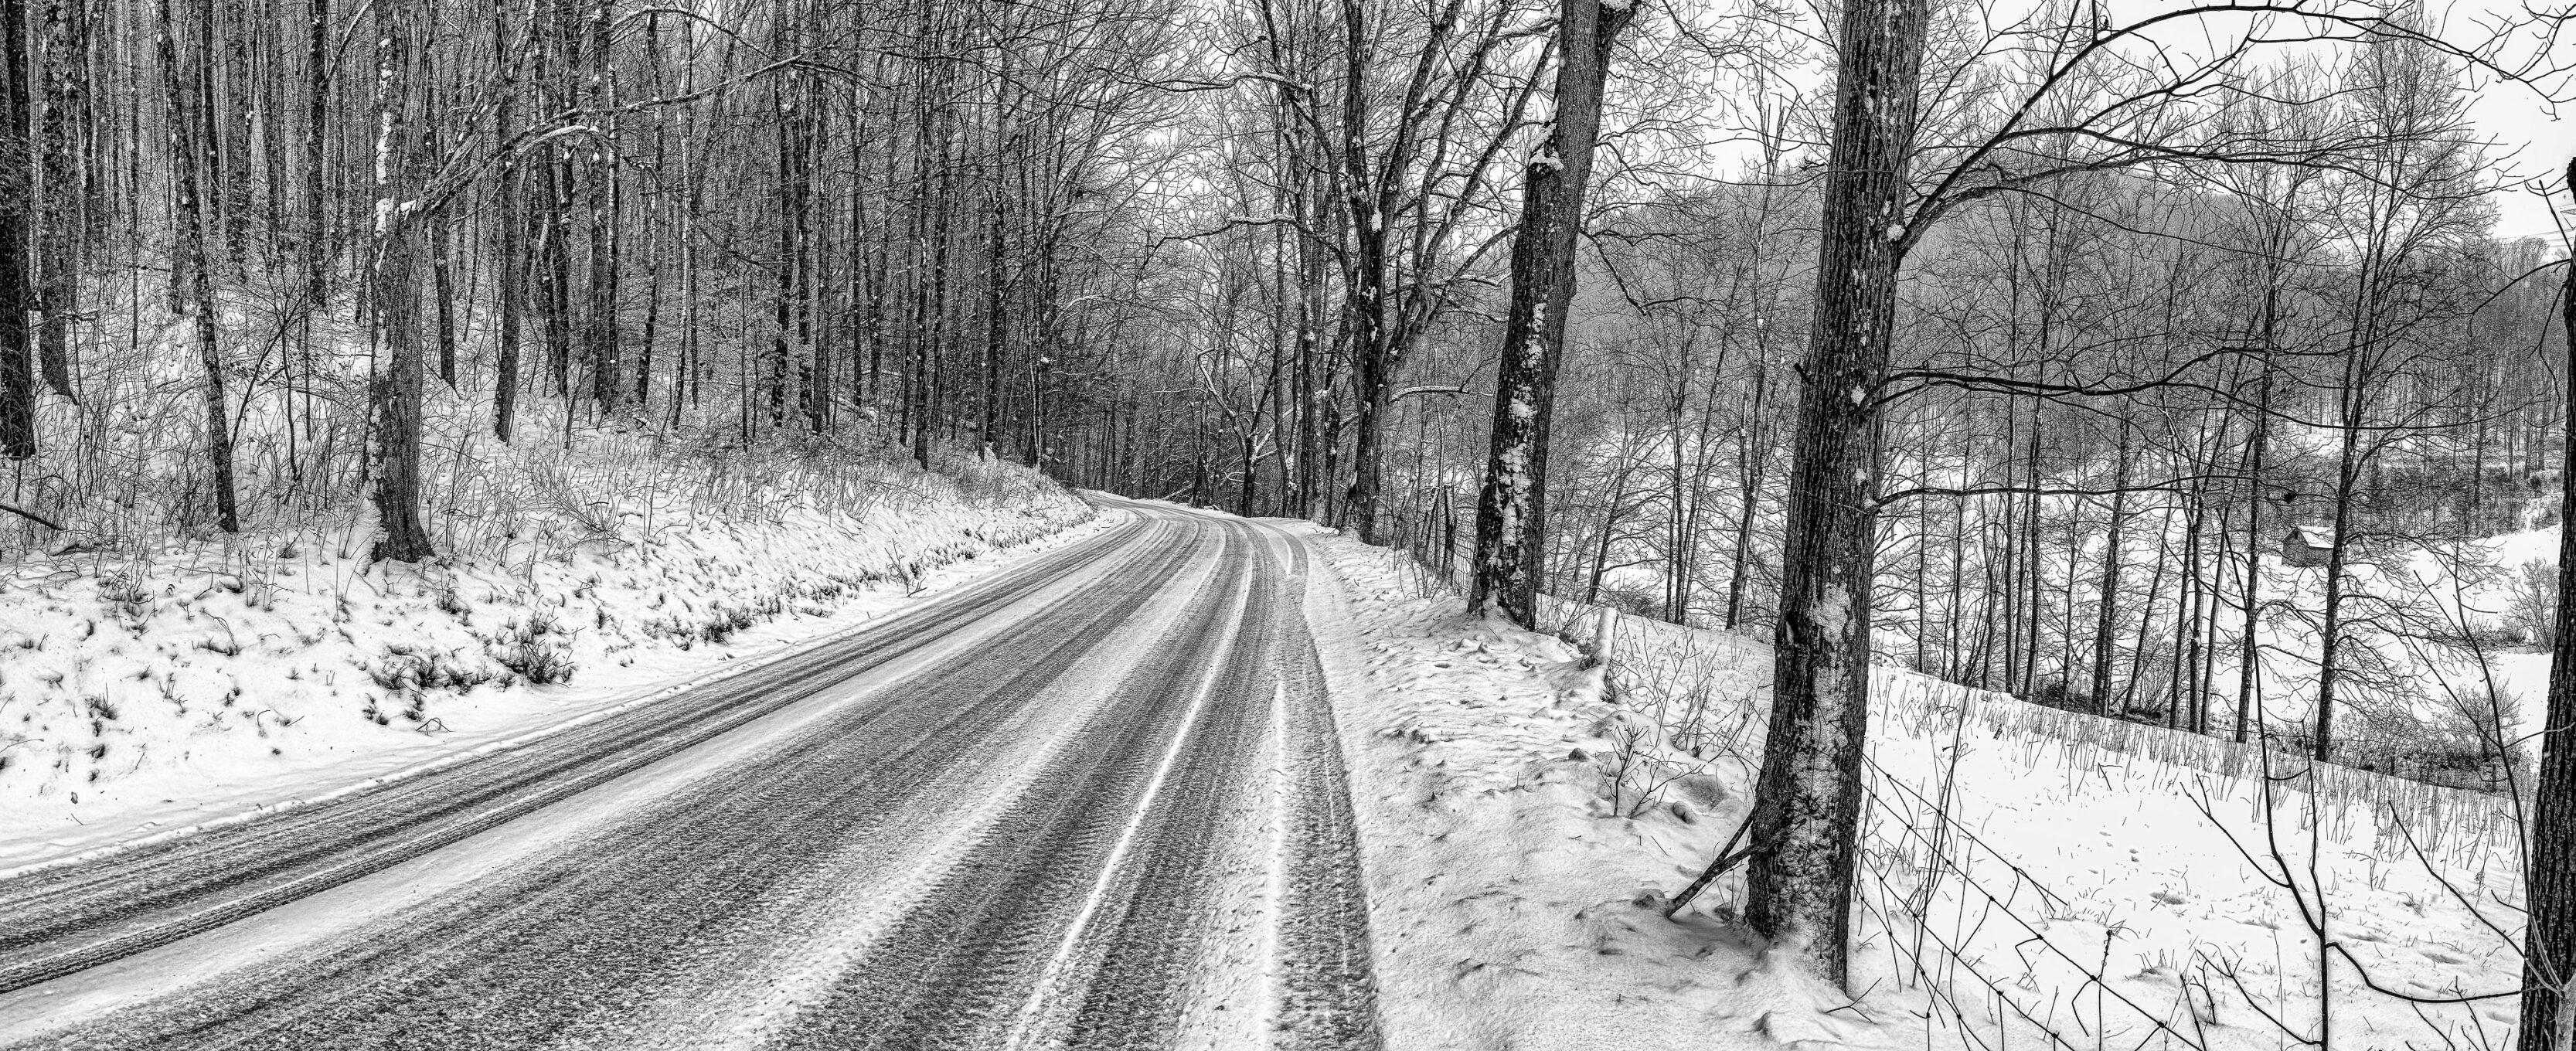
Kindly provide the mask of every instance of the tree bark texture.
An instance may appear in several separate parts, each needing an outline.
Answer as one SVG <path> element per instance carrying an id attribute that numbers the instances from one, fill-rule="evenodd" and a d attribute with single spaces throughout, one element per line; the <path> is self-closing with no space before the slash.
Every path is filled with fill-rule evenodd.
<path id="1" fill-rule="evenodd" d="M 35 414 L 36 388 L 31 341 L 26 321 L 31 302 L 28 265 L 32 219 L 22 165 L 14 165 L 0 176 L 0 455 L 16 458 L 32 457 L 36 449 Z M 30 130 L 29 96 L 25 86 L 30 72 L 24 0 L 0 0 L 0 63 L 10 77 L 7 90 L 0 92 L 0 156 L 25 158 Z"/>
<path id="2" fill-rule="evenodd" d="M 41 127 L 40 249 L 36 254 L 40 306 L 45 320 L 39 337 L 39 360 L 44 383 L 62 397 L 78 400 L 70 367 L 69 334 L 78 306 L 78 283 L 81 254 L 78 239 L 80 144 L 76 139 L 76 118 L 88 105 L 76 3 L 81 0 L 47 0 L 42 44 L 43 112 Z"/>
<path id="3" fill-rule="evenodd" d="M 2563 529 L 2558 559 L 2558 607 L 2555 613 L 2555 636 L 2547 688 L 2547 717 L 2535 795 L 2526 879 L 2527 926 L 2518 1051 L 2565 1051 L 2576 1046 L 2576 1003 L 2571 1003 L 2570 986 L 2576 983 L 2576 733 L 2569 728 L 2576 719 L 2576 529 Z M 2568 362 L 2576 365 L 2576 257 L 2566 262 L 2560 308 Z M 2576 472 L 2561 471 L 2561 497 L 2576 507 Z M 2569 429 L 2564 463 L 2576 463 L 2576 428 Z M 2576 194 L 2576 159 L 2567 167 L 2567 190 Z M 2576 419 L 2576 391 L 2569 394 L 2570 419 Z"/>
<path id="4" fill-rule="evenodd" d="M 378 0 L 375 10 L 377 140 L 375 144 L 374 229 L 369 257 L 370 345 L 376 368 L 370 387 L 379 537 L 370 556 L 381 561 L 419 562 L 435 553 L 420 514 L 421 401 L 424 378 L 412 238 L 414 228 L 424 217 L 417 202 L 415 85 L 418 42 L 414 37 L 426 20 L 410 0 Z"/>
<path id="5" fill-rule="evenodd" d="M 1467 601 L 1470 611 L 1500 616 L 1524 628 L 1534 627 L 1538 586 L 1542 580 L 1549 433 L 1566 323 L 1576 286 L 1575 259 L 1609 63 L 1617 35 L 1634 15 L 1633 4 L 1608 5 L 1595 0 L 1567 0 L 1559 17 L 1555 120 L 1547 138 L 1525 164 L 1522 214 L 1511 257 L 1511 289 L 1493 407 L 1489 456 L 1478 501 L 1474 563 Z"/>
<path id="6" fill-rule="evenodd" d="M 228 532 L 238 532 L 227 392 L 208 246 L 212 233 L 200 176 L 198 143 L 211 133 L 200 94 L 190 86 L 198 79 L 181 64 L 170 0 L 161 0 L 157 6 L 159 52 L 171 113 L 172 158 L 181 248 L 178 271 L 187 284 L 186 307 L 191 316 L 205 379 L 206 441 L 219 526 Z"/>
<path id="7" fill-rule="evenodd" d="M 1805 364 L 1789 488 L 1771 713 L 1754 813 L 1758 849 L 1748 871 L 1747 920 L 1782 951 L 1837 984 L 1846 980 L 1852 891 L 1860 820 L 1870 645 L 1878 384 L 1888 360 L 1905 237 L 1907 168 L 1916 129 L 1919 81 L 1929 13 L 1927 0 L 1856 0 L 1844 7 L 1831 148 L 1825 186 L 1814 320 Z"/>

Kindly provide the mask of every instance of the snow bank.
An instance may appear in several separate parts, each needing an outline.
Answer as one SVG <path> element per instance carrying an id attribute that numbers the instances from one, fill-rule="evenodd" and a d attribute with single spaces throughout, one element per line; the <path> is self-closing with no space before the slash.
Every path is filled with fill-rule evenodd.
<path id="1" fill-rule="evenodd" d="M 1723 878 L 1672 922 L 1656 907 L 1698 873 L 1745 814 L 1764 733 L 1771 652 L 1753 639 L 1617 617 L 1606 675 L 1560 640 L 1459 617 L 1457 596 L 1395 555 L 1336 538 L 1319 543 L 1342 586 L 1319 588 L 1312 617 L 1329 650 L 1367 655 L 1361 666 L 1331 669 L 1353 764 L 1392 1045 L 1405 1047 L 1642 1048 L 1771 1045 L 2274 1048 L 2313 1038 L 2330 1003 L 2335 1047 L 2492 1046 L 2509 1038 L 2515 1002 L 2409 1003 L 2512 989 L 2518 982 L 2519 820 L 2511 799 L 2299 763 L 2208 738 L 2046 709 L 1887 668 L 1876 669 L 1853 1000 L 1765 962 L 1762 941 L 1736 922 L 1742 872 Z M 1567 633 L 1601 650 L 1596 618 L 1576 615 Z M 2318 927 L 2336 947 L 2320 969 Z"/>
<path id="2" fill-rule="evenodd" d="M 339 520 L 168 544 L 26 558 L 0 572 L 0 795 L 0 872 L 285 802 L 451 758 L 661 693 L 668 683 L 722 673 L 856 626 L 908 600 L 1071 537 L 1093 514 L 1075 495 L 1009 464 L 962 461 L 925 473 L 886 456 L 850 458 L 845 450 L 673 452 L 642 438 L 604 437 L 572 448 L 493 449 L 433 507 L 443 559 L 418 566 L 367 563 L 365 522 Z"/>
<path id="3" fill-rule="evenodd" d="M 1391 1048 L 1766 1048 L 1776 1041 L 1842 1038 L 1854 1030 L 1826 1011 L 1843 999 L 1762 961 L 1760 940 L 1710 917 L 1662 918 L 1659 894 L 1686 881 L 1717 848 L 1747 803 L 1736 779 L 1715 770 L 1649 772 L 1619 741 L 1633 741 L 1638 714 L 1603 698 L 1601 674 L 1558 640 L 1459 615 L 1460 600 L 1386 551 L 1331 536 L 1318 541 L 1332 574 L 1319 574 L 1308 604 L 1343 728 L 1364 852 L 1382 1010 Z"/>

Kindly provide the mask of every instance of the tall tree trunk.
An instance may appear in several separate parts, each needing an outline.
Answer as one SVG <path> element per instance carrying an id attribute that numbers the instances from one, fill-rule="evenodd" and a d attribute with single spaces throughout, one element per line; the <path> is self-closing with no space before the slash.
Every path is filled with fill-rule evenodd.
<path id="1" fill-rule="evenodd" d="M 2362 393 L 2348 386 L 2343 395 L 2345 405 L 2336 474 L 2330 544 L 2324 571 L 2317 691 L 2311 727 L 2310 755 L 2319 763 L 2332 760 L 2333 723 L 2341 675 L 2346 570 L 2349 563 L 2351 513 L 2359 492 L 2363 467 L 2359 431 L 2363 416 Z M 2355 374 L 2348 364 L 2347 377 Z"/>
<path id="2" fill-rule="evenodd" d="M 2576 528 L 2562 529 L 2558 563 L 2558 604 L 2547 692 L 2548 701 L 2526 872 L 2527 923 L 2518 1051 L 2568 1051 L 2576 1046 L 2576 999 L 2569 995 L 2576 982 L 2576 731 L 2569 728 L 2576 723 Z M 2576 365 L 2576 257 L 2566 261 L 2560 303 L 2566 364 Z M 2576 507 L 2576 471 L 2562 471 L 2561 494 L 2568 507 Z M 2565 464 L 2576 464 L 2576 426 L 2566 433 Z M 2565 189 L 2576 196 L 2576 160 L 2570 160 Z M 2567 420 L 2576 421 L 2576 390 L 2569 391 Z"/>
<path id="3" fill-rule="evenodd" d="M 1321 514 L 1329 503 L 1330 476 L 1323 471 L 1330 457 L 1323 447 L 1326 440 L 1317 401 L 1327 396 L 1317 381 L 1318 372 L 1330 369 L 1320 345 L 1326 312 L 1322 302 L 1326 255 L 1314 238 L 1300 238 L 1299 255 L 1301 272 L 1297 338 L 1298 438 L 1297 515 L 1313 518 Z M 1307 193 L 1304 215 L 1313 214 L 1312 193 Z"/>
<path id="4" fill-rule="evenodd" d="M 1877 395 L 1890 353 L 1899 271 L 1907 238 L 1907 171 L 1918 118 L 1918 87 L 1929 14 L 1927 0 L 1851 0 L 1842 17 L 1832 143 L 1825 183 L 1815 311 L 1790 482 L 1774 675 L 1774 699 L 1755 804 L 1756 851 L 1748 875 L 1747 920 L 1780 950 L 1838 984 L 1846 980 L 1867 710 L 1877 458 Z"/>
<path id="5" fill-rule="evenodd" d="M 2237 744 L 2248 742 L 2251 723 L 2258 717 L 2261 659 L 2260 623 L 2263 534 L 2264 473 L 2269 434 L 2273 381 L 2272 347 L 2278 290 L 2276 282 L 2265 294 L 2262 371 L 2256 398 L 2256 408 L 2245 459 L 2245 470 L 2248 483 L 2247 523 L 2245 528 L 2243 626 L 2239 649 L 2239 680 L 2232 738 Z"/>
<path id="6" fill-rule="evenodd" d="M 2128 485 L 2130 469 L 2131 424 L 2124 416 L 2120 425 L 2112 502 L 2105 531 L 2105 551 L 2094 626 L 2094 657 L 2090 689 L 2093 709 L 2098 714 L 2109 714 L 2111 670 L 2115 660 L 2115 626 L 2120 593 L 2123 533 L 2128 511 Z M 2070 549 L 2070 581 L 2073 554 Z"/>
<path id="7" fill-rule="evenodd" d="M 207 248 L 211 233 L 199 176 L 197 139 L 207 133 L 200 95 L 191 87 L 194 79 L 180 64 L 169 0 L 159 0 L 156 9 L 159 24 L 158 48 L 170 99 L 172 150 L 181 246 L 181 265 L 188 283 L 188 300 L 206 382 L 207 441 L 220 526 L 228 532 L 238 532 L 227 394 L 216 319 L 216 303 Z"/>
<path id="8" fill-rule="evenodd" d="M 48 0 L 45 9 L 42 68 L 44 100 L 41 134 L 41 202 L 40 247 L 35 258 L 41 275 L 39 304 L 45 314 L 38 345 L 41 370 L 46 385 L 65 398 L 78 400 L 70 368 L 69 333 L 78 309 L 78 275 L 84 252 L 76 216 L 80 201 L 80 159 L 74 121 L 89 104 L 78 29 L 81 0 Z"/>
<path id="9" fill-rule="evenodd" d="M 226 149 L 228 123 L 223 118 L 216 86 L 218 57 L 214 0 L 191 0 L 183 10 L 190 24 L 185 41 L 189 56 L 187 62 L 199 136 L 190 146 L 197 151 L 199 167 L 199 207 L 207 215 L 209 246 L 203 257 L 208 261 L 216 259 L 212 239 L 221 234 L 227 247 L 225 263 L 237 262 L 240 254 L 239 229 L 231 220 L 233 209 Z"/>
<path id="10" fill-rule="evenodd" d="M 649 420 L 653 417 L 651 401 L 657 342 L 661 337 L 663 302 L 662 266 L 666 246 L 659 206 L 658 193 L 646 195 L 642 220 L 645 297 L 644 314 L 639 333 L 632 394 L 638 419 Z"/>
<path id="11" fill-rule="evenodd" d="M 435 306 L 438 343 L 438 373 L 441 381 L 453 391 L 457 385 L 457 335 L 455 309 L 455 291 L 451 264 L 454 221 L 444 207 L 425 219 L 430 225 L 430 253 L 433 275 L 432 296 Z"/>
<path id="12" fill-rule="evenodd" d="M 588 268 L 583 341 L 591 369 L 592 393 L 603 418 L 623 408 L 627 388 L 619 325 L 618 292 L 619 232 L 616 196 L 620 171 L 614 152 L 615 118 L 611 114 L 616 96 L 610 52 L 613 0 L 597 0 L 586 15 L 582 29 L 586 38 L 580 52 L 585 65 L 585 106 L 603 126 L 591 136 L 583 174 L 588 237 Z"/>
<path id="13" fill-rule="evenodd" d="M 511 440 L 518 392 L 523 321 L 526 295 L 525 227 L 521 205 L 523 170 L 516 155 L 508 149 L 516 130 L 514 108 L 520 54 L 509 46 L 507 6 L 512 0 L 492 0 L 492 43 L 500 84 L 493 111 L 493 145 L 500 158 L 495 186 L 493 223 L 498 226 L 495 301 L 498 317 L 494 371 L 494 435 L 505 443 Z"/>
<path id="14" fill-rule="evenodd" d="M 1535 626 L 1536 597 L 1543 573 L 1549 431 L 1566 322 L 1576 285 L 1575 257 L 1583 220 L 1583 202 L 1596 141 L 1608 66 L 1616 36 L 1634 15 L 1633 4 L 1608 5 L 1595 0 L 1565 0 L 1560 16 L 1554 124 L 1546 140 L 1526 164 L 1522 214 L 1511 257 L 1511 288 L 1495 395 L 1489 457 L 1478 502 L 1474 566 L 1467 598 L 1469 611 L 1500 616 L 1527 629 Z"/>
<path id="15" fill-rule="evenodd" d="M 800 257 L 804 249 L 799 239 L 807 164 L 802 152 L 807 144 L 797 127 L 802 119 L 802 100 L 796 97 L 792 78 L 772 83 L 772 110 L 776 125 L 777 196 L 775 201 L 774 326 L 768 363 L 765 368 L 769 426 L 775 428 L 784 425 L 791 364 L 803 360 L 794 343 L 799 304 L 802 299 Z M 778 46 L 793 48 L 781 28 Z"/>
<path id="16" fill-rule="evenodd" d="M 983 387 L 978 435 L 985 458 L 999 456 L 996 430 L 1000 423 L 1001 375 L 1009 337 L 1007 302 L 1009 293 L 1007 245 L 1007 203 L 1002 193 L 1002 177 L 997 169 L 993 176 L 988 223 L 988 246 L 986 284 L 986 340 L 983 364 Z M 1247 462 L 1247 479 L 1251 469 Z"/>
<path id="17" fill-rule="evenodd" d="M 2196 482 L 2184 498 L 2186 516 L 2180 573 L 2183 591 L 2175 626 L 2176 649 L 2165 721 L 2167 728 L 2181 728 L 2184 712 L 2198 700 L 2194 697 L 2202 655 L 2200 625 L 2212 600 L 2212 582 L 2204 578 L 2202 571 L 2202 541 L 2207 516 L 2200 484 Z"/>
<path id="18" fill-rule="evenodd" d="M 554 392 L 566 401 L 565 416 L 570 420 L 572 399 L 571 370 L 574 337 L 571 304 L 572 277 L 569 222 L 571 165 L 568 154 L 559 148 L 549 147 L 553 155 L 540 172 L 543 194 L 538 225 L 536 252 L 538 304 L 546 349 L 546 365 Z"/>
<path id="19" fill-rule="evenodd" d="M 572 201 L 574 170 L 572 150 L 566 138 L 557 135 L 544 146 L 544 161 L 540 164 L 534 253 L 534 297 L 541 321 L 547 379 L 556 394 L 563 399 L 567 427 L 573 416 L 572 362 L 576 335 L 572 306 Z M 530 33 L 536 38 L 533 68 L 539 81 L 536 93 L 541 114 L 563 113 L 577 105 L 581 31 L 578 0 L 532 0 Z"/>
<path id="20" fill-rule="evenodd" d="M 27 279 L 32 215 L 24 193 L 0 193 L 0 455 L 16 458 L 32 457 L 36 450 L 35 412 L 36 386 L 32 348 L 26 321 L 33 296 Z M 9 78 L 6 90 L 0 90 L 0 157 L 25 159 L 31 128 L 30 100 L 26 87 L 31 69 L 24 0 L 0 0 L 0 61 Z"/>
<path id="21" fill-rule="evenodd" d="M 370 388 L 379 535 L 370 558 L 415 563 L 435 554 L 420 514 L 421 409 L 423 373 L 411 231 L 424 217 L 409 206 L 416 197 L 415 65 L 427 12 L 418 0 L 375 0 L 376 67 L 374 188 L 375 220 L 369 256 L 370 348 L 376 369 Z"/>
<path id="22" fill-rule="evenodd" d="M 1341 339 L 1350 357 L 1354 435 L 1351 482 L 1336 516 L 1337 525 L 1355 527 L 1362 543 L 1380 544 L 1381 440 L 1390 376 L 1394 366 L 1386 330 L 1388 206 L 1394 195 L 1378 190 L 1369 162 L 1369 80 L 1373 50 L 1366 15 L 1369 5 L 1345 0 L 1343 10 L 1342 161 L 1338 184 L 1349 223 Z M 1400 173 L 1388 172 L 1381 177 L 1392 180 Z"/>
<path id="23" fill-rule="evenodd" d="M 1767 339 L 1754 360 L 1754 387 L 1746 434 L 1738 449 L 1739 485 L 1737 491 L 1738 514 L 1732 549 L 1723 626 L 1731 630 L 1742 624 L 1754 535 L 1770 457 L 1770 430 L 1766 413 L 1768 365 Z"/>
<path id="24" fill-rule="evenodd" d="M 325 142 L 330 99 L 330 0 L 308 0 L 306 118 L 303 130 L 305 201 L 305 311 L 319 312 L 328 302 L 329 221 L 331 195 L 327 186 Z"/>
<path id="25" fill-rule="evenodd" d="M 643 215 L 645 275 L 647 303 L 639 341 L 633 394 L 639 419 L 652 419 L 651 402 L 657 342 L 660 337 L 663 302 L 662 272 L 668 247 L 662 204 L 664 197 L 659 186 L 646 193 Z M 646 13 L 643 42 L 650 68 L 648 97 L 660 97 L 666 93 L 666 57 L 658 26 L 659 13 Z M 659 108 L 654 112 L 652 146 L 656 175 L 668 154 L 668 108 Z"/>

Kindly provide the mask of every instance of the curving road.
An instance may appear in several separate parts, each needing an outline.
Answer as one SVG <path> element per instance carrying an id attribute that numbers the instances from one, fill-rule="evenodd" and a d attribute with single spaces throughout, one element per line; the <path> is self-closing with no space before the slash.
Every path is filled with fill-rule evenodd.
<path id="1" fill-rule="evenodd" d="M 1104 499 L 1128 520 L 815 650 L 488 758 L 320 806 L 0 884 L 0 1047 L 341 1048 L 1373 1048 L 1379 1044 L 1365 913 L 1340 752 L 1300 602 L 1310 558 L 1302 542 L 1253 522 Z"/>

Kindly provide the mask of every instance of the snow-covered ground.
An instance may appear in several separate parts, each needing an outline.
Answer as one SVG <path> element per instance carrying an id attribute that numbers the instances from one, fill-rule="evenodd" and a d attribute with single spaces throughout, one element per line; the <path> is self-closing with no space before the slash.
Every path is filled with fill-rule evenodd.
<path id="1" fill-rule="evenodd" d="M 1458 599 L 1392 554 L 1331 536 L 1318 541 L 1339 581 L 1310 600 L 1323 649 L 1364 655 L 1364 664 L 1332 667 L 1362 830 L 1389 1036 L 1394 1047 L 1630 1048 L 1759 1046 L 2279 1048 L 2319 1035 L 2317 916 L 2339 950 L 2326 965 L 2336 1047 L 2492 1046 L 2509 1040 L 2514 1000 L 2425 1005 L 2404 1000 L 2490 993 L 2518 984 L 2518 828 L 2509 800 L 2334 769 L 2278 785 L 2266 813 L 2260 752 L 2170 731 L 2050 710 L 1884 668 L 1876 676 L 1854 1001 L 1764 960 L 1760 940 L 1734 922 L 1741 873 L 1723 879 L 1672 921 L 1658 907 L 1711 858 L 1748 809 L 1771 665 L 1768 647 L 1747 638 L 1621 619 L 1613 633 L 1609 683 L 1565 642 L 1460 616 Z"/>
<path id="2" fill-rule="evenodd" d="M 1669 797 L 1629 818 L 1607 790 L 1619 754 L 1609 738 L 1621 709 L 1603 699 L 1600 675 L 1558 640 L 1462 616 L 1455 596 L 1419 577 L 1397 554 L 1328 535 L 1316 541 L 1337 580 L 1319 578 L 1308 608 L 1334 689 L 1362 840 L 1382 1008 L 1391 1048 L 1664 1048 L 1758 1047 L 1838 1032 L 1827 991 L 1758 961 L 1759 941 L 1712 918 L 1663 919 L 1650 892 L 1676 890 L 1715 851 L 1746 807 L 1741 776 L 1711 772 L 1664 786 Z"/>
<path id="3" fill-rule="evenodd" d="M 664 460 L 643 438 L 597 440 L 572 453 L 529 451 L 478 478 L 481 515 L 436 524 L 447 558 L 417 566 L 368 563 L 363 521 L 25 559 L 0 570 L 0 817 L 0 873 L 291 802 L 491 748 L 782 654 L 1086 531 L 1090 507 L 1057 485 L 1010 465 L 961 461 L 932 474 L 896 462 L 724 461 L 685 467 Z M 491 474 L 506 466 L 517 492 L 552 492 L 559 507 L 517 507 Z"/>

